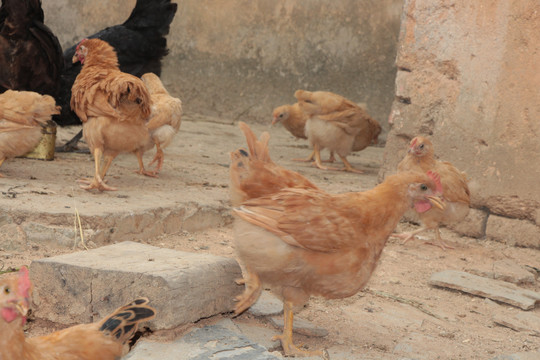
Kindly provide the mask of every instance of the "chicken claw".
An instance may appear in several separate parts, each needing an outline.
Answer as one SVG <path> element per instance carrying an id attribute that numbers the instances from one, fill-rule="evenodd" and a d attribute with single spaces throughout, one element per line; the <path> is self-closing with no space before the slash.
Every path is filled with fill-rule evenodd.
<path id="1" fill-rule="evenodd" d="M 117 191 L 117 188 L 106 185 L 106 182 L 100 178 L 98 179 L 94 178 L 91 180 L 85 179 L 81 179 L 77 180 L 78 183 L 83 184 L 87 184 L 86 186 L 82 185 L 79 185 L 81 189 L 88 190 L 94 189 L 98 189 L 100 191 Z"/>
<path id="2" fill-rule="evenodd" d="M 323 359 L 328 360 L 330 359 L 329 355 L 326 349 L 314 351 L 303 350 L 294 345 L 292 339 L 293 322 L 293 318 L 292 303 L 285 300 L 284 305 L 284 326 L 282 335 L 277 335 L 272 338 L 273 341 L 278 340 L 280 341 L 282 346 L 284 355 L 287 356 L 298 356 L 302 357 L 319 356 Z"/>
<path id="3" fill-rule="evenodd" d="M 160 144 L 156 144 L 157 150 L 155 155 L 153 159 L 149 164 L 149 166 L 155 163 L 157 163 L 156 167 L 154 171 L 155 175 L 156 173 L 157 175 L 162 168 L 164 160 L 164 154 L 159 145 Z"/>
<path id="4" fill-rule="evenodd" d="M 246 278 L 237 280 L 236 283 L 240 285 L 242 284 L 246 285 L 244 292 L 235 299 L 238 303 L 235 307 L 235 315 L 239 315 L 255 303 L 259 297 L 262 291 L 262 284 L 259 278 L 256 274 L 248 272 Z"/>

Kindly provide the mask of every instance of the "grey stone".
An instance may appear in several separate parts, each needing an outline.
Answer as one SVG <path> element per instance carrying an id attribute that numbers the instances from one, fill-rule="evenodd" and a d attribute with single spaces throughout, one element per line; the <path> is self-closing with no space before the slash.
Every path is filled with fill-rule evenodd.
<path id="1" fill-rule="evenodd" d="M 179 339 L 171 343 L 164 344 L 145 341 L 140 342 L 136 346 L 129 354 L 124 357 L 124 360 L 147 360 L 159 357 L 160 360 L 196 360 L 219 359 L 242 360 L 273 360 L 282 358 L 279 354 L 275 355 L 268 352 L 265 348 L 242 335 L 219 325 L 213 325 L 195 329 L 191 331 Z"/>
<path id="2" fill-rule="evenodd" d="M 452 270 L 446 270 L 432 275 L 428 283 L 434 286 L 445 287 L 488 298 L 515 306 L 525 310 L 529 310 L 534 308 L 536 302 L 540 301 L 540 293 L 521 288 L 511 283 L 486 278 L 464 272 Z"/>
<path id="3" fill-rule="evenodd" d="M 260 296 L 256 303 L 247 310 L 253 315 L 256 316 L 269 316 L 278 315 L 283 313 L 283 302 L 268 291 L 263 291 Z"/>
<path id="4" fill-rule="evenodd" d="M 521 312 L 513 316 L 508 316 L 500 314 L 494 316 L 493 321 L 497 324 L 510 328 L 516 331 L 524 331 L 529 332 L 536 336 L 540 336 L 540 317 L 530 313 Z"/>
<path id="5" fill-rule="evenodd" d="M 466 269 L 466 271 L 477 275 L 486 277 L 505 281 L 517 284 L 533 284 L 536 280 L 534 275 L 522 266 L 509 259 L 505 259 L 503 260 L 499 260 L 494 262 L 492 266 L 492 270 L 488 271 L 473 269 Z"/>
<path id="6" fill-rule="evenodd" d="M 100 319 L 116 308 L 140 296 L 148 297 L 157 314 L 156 318 L 147 324 L 152 329 L 168 329 L 220 313 L 232 311 L 234 305 L 233 298 L 243 290 L 233 280 L 241 276 L 241 269 L 234 259 L 204 254 L 188 253 L 131 242 L 125 242 L 88 251 L 80 252 L 33 261 L 30 268 L 31 279 L 34 284 L 34 301 L 36 305 L 36 316 L 64 324 L 91 322 Z"/>
<path id="7" fill-rule="evenodd" d="M 510 245 L 524 247 L 529 247 L 540 248 L 540 227 L 527 220 L 511 219 L 494 215 L 490 215 L 487 221 L 486 234 L 488 237 L 500 242 Z"/>
<path id="8" fill-rule="evenodd" d="M 507 355 L 500 355 L 493 358 L 490 360 L 536 360 L 540 359 L 540 351 L 534 351 L 532 352 L 523 352 Z"/>
<path id="9" fill-rule="evenodd" d="M 328 331 L 324 328 L 318 327 L 308 321 L 298 317 L 294 317 L 293 326 L 293 332 L 304 335 L 308 336 L 319 337 L 324 337 L 328 335 Z M 271 324 L 277 328 L 282 329 L 284 322 L 283 317 L 271 317 L 269 319 Z"/>

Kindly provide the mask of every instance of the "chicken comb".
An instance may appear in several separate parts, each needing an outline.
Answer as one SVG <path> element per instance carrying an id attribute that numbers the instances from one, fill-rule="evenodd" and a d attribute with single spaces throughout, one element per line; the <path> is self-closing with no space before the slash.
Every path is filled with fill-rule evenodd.
<path id="1" fill-rule="evenodd" d="M 416 144 L 418 140 L 415 136 L 415 139 L 414 137 L 411 143 L 411 146 L 409 147 L 414 147 Z"/>
<path id="2" fill-rule="evenodd" d="M 27 267 L 24 266 L 20 268 L 19 272 L 18 287 L 18 291 L 17 289 L 18 295 L 19 295 L 27 299 L 30 295 L 31 283 L 29 277 L 29 271 Z"/>
<path id="3" fill-rule="evenodd" d="M 89 39 L 87 38 L 83 38 L 85 39 L 82 39 L 76 47 L 76 51 L 79 50 L 80 46 L 86 41 Z"/>
<path id="4" fill-rule="evenodd" d="M 436 186 L 436 192 L 440 194 L 444 193 L 443 192 L 443 189 L 440 176 L 439 174 L 430 170 L 430 171 L 427 172 L 427 175 L 435 182 Z"/>

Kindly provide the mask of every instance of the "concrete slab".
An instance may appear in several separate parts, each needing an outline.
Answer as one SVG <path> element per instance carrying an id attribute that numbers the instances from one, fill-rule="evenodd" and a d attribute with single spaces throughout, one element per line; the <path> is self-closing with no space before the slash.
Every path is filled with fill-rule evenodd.
<path id="1" fill-rule="evenodd" d="M 512 305 L 520 308 L 524 310 L 529 310 L 534 308 L 536 303 L 540 301 L 540 293 L 521 288 L 511 283 L 486 278 L 464 272 L 452 270 L 446 270 L 432 275 L 428 283 L 433 286 L 445 287 L 465 292 L 475 295 L 485 297 Z"/>
<path id="2" fill-rule="evenodd" d="M 157 317 L 147 325 L 153 329 L 168 329 L 217 314 L 231 311 L 234 306 L 233 298 L 243 290 L 233 281 L 241 276 L 241 269 L 234 259 L 204 254 L 190 253 L 161 248 L 133 242 L 124 242 L 118 244 L 102 247 L 97 249 L 33 261 L 30 267 L 31 278 L 34 285 L 34 299 L 37 317 L 64 324 L 89 322 L 100 319 L 116 308 L 140 296 L 147 296 L 156 309 Z"/>
<path id="3" fill-rule="evenodd" d="M 86 191 L 78 187 L 76 180 L 93 174 L 93 160 L 89 154 L 69 153 L 57 153 L 54 161 L 42 161 L 16 158 L 2 164 L 1 173 L 6 176 L 0 179 L 0 247 L 7 251 L 20 251 L 36 247 L 49 247 L 70 248 L 79 243 L 79 230 L 75 228 L 76 212 L 80 215 L 84 238 L 91 248 L 121 241 L 151 238 L 184 230 L 191 232 L 229 224 L 233 220 L 229 208 L 229 152 L 239 147 L 246 147 L 245 140 L 237 125 L 232 120 L 224 119 L 221 124 L 215 119 L 185 115 L 179 133 L 165 150 L 164 166 L 157 179 L 133 173 L 138 165 L 135 157 L 130 154 L 119 155 L 113 162 L 106 178 L 111 186 L 118 187 L 118 191 L 108 192 Z M 329 191 L 340 192 L 372 188 L 377 182 L 375 174 L 382 161 L 383 148 L 371 147 L 351 155 L 350 162 L 370 174 L 359 183 L 357 174 L 344 173 L 332 174 L 332 183 L 328 184 L 328 174 L 306 164 L 300 164 L 290 159 L 308 156 L 310 151 L 306 141 L 296 141 L 282 127 L 271 129 L 265 124 L 251 124 L 257 135 L 266 130 L 271 132 L 270 148 L 273 159 L 283 165 L 299 171 Z M 58 129 L 57 144 L 63 143 L 77 133 L 80 127 Z M 153 149 L 143 156 L 146 165 L 155 155 Z"/>
<path id="4" fill-rule="evenodd" d="M 214 359 L 249 360 L 272 360 L 284 358 L 278 353 L 273 354 L 269 352 L 262 346 L 254 342 L 237 332 L 232 331 L 220 325 L 213 325 L 195 329 L 191 331 L 181 338 L 171 343 L 159 343 L 144 341 L 140 342 L 130 353 L 123 358 L 125 360 L 147 360 L 159 358 L 161 360 L 201 360 Z"/>
<path id="5" fill-rule="evenodd" d="M 248 309 L 248 312 L 255 316 L 270 316 L 279 315 L 283 313 L 283 302 L 278 298 L 268 291 L 262 291 L 261 295 L 255 304 Z"/>
<path id="6" fill-rule="evenodd" d="M 536 280 L 534 275 L 523 266 L 509 259 L 500 260 L 494 261 L 491 267 L 491 270 L 468 269 L 466 271 L 473 274 L 481 276 L 505 281 L 517 284 L 534 284 Z"/>
<path id="7" fill-rule="evenodd" d="M 540 336 L 540 317 L 530 313 L 521 312 L 513 316 L 504 315 L 498 314 L 493 317 L 493 321 L 498 324 L 512 329 L 516 331 L 525 331 L 530 333 L 535 336 Z"/>

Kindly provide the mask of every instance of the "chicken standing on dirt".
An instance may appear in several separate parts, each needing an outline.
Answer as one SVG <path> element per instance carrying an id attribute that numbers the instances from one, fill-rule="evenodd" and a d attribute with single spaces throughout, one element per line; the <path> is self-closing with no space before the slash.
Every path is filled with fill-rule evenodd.
<path id="1" fill-rule="evenodd" d="M 114 360 L 122 357 L 124 344 L 131 338 L 138 329 L 139 323 L 150 320 L 155 317 L 155 310 L 148 305 L 149 300 L 145 298 L 140 298 L 127 305 L 119 308 L 99 322 L 90 324 L 83 324 L 64 329 L 45 336 L 30 338 L 25 338 L 23 328 L 31 299 L 31 285 L 27 269 L 23 266 L 18 274 L 12 274 L 0 280 L 0 343 L 0 359 L 37 360 Z"/>
<path id="2" fill-rule="evenodd" d="M 278 107 L 273 110 L 273 115 L 272 126 L 279 122 L 294 136 L 299 139 L 307 139 L 305 132 L 305 127 L 308 117 L 308 115 L 303 111 L 298 102 L 292 105 L 283 105 Z M 382 129 L 379 123 L 373 119 L 369 117 L 369 125 L 367 130 L 359 133 L 355 138 L 352 148 L 352 152 L 360 151 L 364 149 L 372 143 L 376 144 L 378 140 L 378 137 Z M 313 161 L 315 156 L 315 150 L 313 150 L 309 157 L 302 159 L 294 159 L 298 161 Z M 334 152 L 330 151 L 330 156 L 327 162 L 335 162 Z"/>
<path id="3" fill-rule="evenodd" d="M 92 181 L 80 180 L 90 185 L 81 187 L 85 189 L 117 190 L 106 185 L 103 180 L 112 161 L 119 153 L 131 152 L 137 156 L 139 164 L 139 173 L 149 176 L 155 176 L 154 172 L 145 171 L 142 157 L 146 146 L 150 141 L 150 137 L 147 124 L 151 111 L 151 101 L 150 96 L 142 80 L 132 75 L 120 71 L 115 51 L 108 43 L 98 39 L 86 39 L 80 42 L 72 61 L 80 61 L 83 65 L 82 69 L 74 83 L 72 90 L 71 107 L 83 123 L 83 131 L 84 137 L 94 157 L 95 165 L 95 174 Z M 100 164 L 103 156 L 105 161 L 102 167 Z"/>
<path id="4" fill-rule="evenodd" d="M 419 233 L 429 229 L 434 229 L 436 236 L 436 245 L 443 249 L 451 247 L 444 243 L 441 237 L 439 227 L 442 224 L 446 224 L 458 222 L 464 219 L 467 215 L 469 211 L 470 201 L 470 194 L 466 175 L 448 162 L 435 159 L 433 144 L 429 139 L 421 136 L 417 136 L 411 140 L 409 148 L 407 153 L 403 160 L 398 164 L 398 172 L 411 171 L 425 172 L 430 171 L 435 172 L 439 174 L 445 206 L 444 210 L 433 208 L 424 212 L 415 212 L 424 226 L 417 230 L 409 233 L 395 234 L 392 236 L 404 239 L 403 244 L 415 237 Z"/>
<path id="5" fill-rule="evenodd" d="M 145 73 L 152 72 L 160 77 L 162 68 L 162 60 L 168 53 L 167 41 L 166 36 L 169 32 L 171 24 L 177 11 L 178 5 L 170 0 L 137 0 L 135 6 L 127 20 L 121 24 L 107 27 L 94 34 L 86 37 L 90 39 L 97 38 L 107 42 L 113 47 L 118 57 L 119 66 L 121 71 L 140 77 Z M 70 108 L 72 86 L 81 69 L 81 64 L 71 62 L 76 50 L 77 43 L 63 52 L 64 69 L 62 73 L 60 91 L 57 98 L 58 104 L 62 106 L 61 115 L 54 118 L 55 122 L 60 126 L 81 125 L 81 121 Z M 82 130 L 72 139 L 56 151 L 72 151 L 77 150 L 77 144 L 82 136 Z"/>
<path id="6" fill-rule="evenodd" d="M 156 154 L 150 165 L 157 162 L 155 173 L 156 175 L 162 169 L 164 157 L 163 149 L 169 145 L 174 137 L 178 132 L 181 124 L 182 108 L 182 103 L 180 99 L 172 97 L 164 87 L 158 76 L 152 73 L 146 73 L 141 78 L 147 89 L 150 95 L 152 104 L 151 109 L 151 114 L 147 126 L 150 132 L 151 140 L 144 150 L 148 150 L 155 146 L 156 148 Z"/>
<path id="7" fill-rule="evenodd" d="M 404 173 L 391 176 L 372 190 L 357 193 L 331 194 L 319 189 L 301 175 L 282 168 L 271 161 L 268 150 L 268 133 L 263 134 L 258 141 L 246 124 L 240 123 L 247 140 L 249 153 L 242 149 L 231 152 L 231 198 L 236 218 L 234 226 L 236 249 L 244 268 L 245 291 L 239 298 L 234 312 L 238 315 L 255 303 L 262 290 L 262 284 L 269 285 L 275 293 L 284 300 L 284 333 L 278 337 L 286 355 L 310 356 L 315 355 L 327 357 L 326 351 L 307 351 L 297 348 L 292 341 L 293 306 L 305 303 L 311 295 L 334 299 L 352 296 L 365 286 L 375 268 L 387 240 L 401 217 L 410 206 L 417 206 L 427 210 L 431 206 L 442 206 L 438 197 L 436 180 L 427 175 L 419 173 Z"/>
<path id="8" fill-rule="evenodd" d="M 352 151 L 358 151 L 368 146 L 371 142 L 376 140 L 380 132 L 380 126 L 376 120 L 372 119 L 362 107 L 339 95 L 330 92 L 322 91 L 313 92 L 301 90 L 296 90 L 295 95 L 301 108 L 308 116 L 305 127 L 305 133 L 313 149 L 315 158 L 315 164 L 318 168 L 326 170 L 344 170 L 353 172 L 362 173 L 362 171 L 352 167 L 346 158 Z M 320 152 L 323 148 L 327 148 L 332 152 L 336 152 L 344 164 L 344 168 L 340 169 L 322 166 Z M 362 135 L 356 145 L 356 150 L 354 150 L 356 137 Z"/>
<path id="9" fill-rule="evenodd" d="M 60 107 L 56 106 L 55 101 L 50 95 L 41 95 L 34 92 L 9 90 L 0 95 L 0 165 L 8 158 L 24 155 L 36 147 L 42 136 L 42 128 L 46 126 L 54 114 L 60 113 Z"/>

